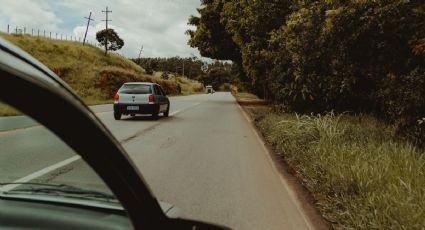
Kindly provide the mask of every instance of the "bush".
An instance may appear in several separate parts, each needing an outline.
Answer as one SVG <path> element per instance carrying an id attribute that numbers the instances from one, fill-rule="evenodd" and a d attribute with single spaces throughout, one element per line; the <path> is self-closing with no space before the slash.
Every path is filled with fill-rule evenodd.
<path id="1" fill-rule="evenodd" d="M 425 145 L 425 135 L 424 128 L 418 124 L 418 120 L 425 116 L 425 68 L 421 67 L 413 69 L 410 73 L 401 76 L 389 75 L 383 79 L 376 97 L 378 99 L 381 106 L 379 115 L 388 121 L 396 121 L 398 128 L 398 132 L 407 137 L 414 142 L 420 145 Z"/>
<path id="2" fill-rule="evenodd" d="M 169 76 L 169 74 L 165 72 L 164 71 L 161 75 L 161 79 L 166 80 L 170 79 L 169 78 L 168 74 Z"/>

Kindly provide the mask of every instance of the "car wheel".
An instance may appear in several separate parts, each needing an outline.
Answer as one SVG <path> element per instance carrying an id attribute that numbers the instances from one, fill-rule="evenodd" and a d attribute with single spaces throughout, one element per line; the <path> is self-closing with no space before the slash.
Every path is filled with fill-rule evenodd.
<path id="1" fill-rule="evenodd" d="M 167 109 L 164 113 L 163 112 L 164 117 L 168 117 L 169 116 L 170 104 L 168 104 Z"/>
<path id="2" fill-rule="evenodd" d="M 116 120 L 120 120 L 122 115 L 121 113 L 115 112 L 114 113 L 114 119 Z"/>

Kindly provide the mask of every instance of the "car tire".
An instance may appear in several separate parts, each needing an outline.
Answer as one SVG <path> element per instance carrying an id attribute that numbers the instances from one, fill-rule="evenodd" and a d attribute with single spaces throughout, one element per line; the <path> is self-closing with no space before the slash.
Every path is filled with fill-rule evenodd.
<path id="1" fill-rule="evenodd" d="M 167 109 L 163 114 L 164 117 L 168 117 L 169 116 L 170 104 L 168 104 Z"/>
<path id="2" fill-rule="evenodd" d="M 114 113 L 114 119 L 116 120 L 120 120 L 122 115 L 121 113 L 115 112 Z"/>

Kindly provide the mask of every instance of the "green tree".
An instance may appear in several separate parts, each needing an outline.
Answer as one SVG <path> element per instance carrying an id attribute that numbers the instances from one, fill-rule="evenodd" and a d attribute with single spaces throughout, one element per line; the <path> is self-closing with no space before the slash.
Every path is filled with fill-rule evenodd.
<path id="1" fill-rule="evenodd" d="M 101 46 L 105 47 L 106 44 L 105 54 L 106 56 L 107 50 L 109 50 L 113 51 L 121 49 L 124 45 L 124 42 L 118 35 L 114 30 L 109 28 L 110 29 L 105 29 L 97 32 L 96 34 L 96 38 L 98 42 L 99 42 Z M 107 45 L 106 43 L 107 40 Z"/>

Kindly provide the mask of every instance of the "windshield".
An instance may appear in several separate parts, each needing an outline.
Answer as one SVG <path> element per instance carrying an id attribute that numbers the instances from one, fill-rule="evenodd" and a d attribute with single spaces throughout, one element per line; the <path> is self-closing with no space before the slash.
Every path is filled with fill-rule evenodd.
<path id="1" fill-rule="evenodd" d="M 0 107 L 0 150 L 0 197 L 24 197 L 28 199 L 51 199 L 57 202 L 69 202 L 69 200 L 77 200 L 81 203 L 92 206 L 102 204 L 106 204 L 113 207 L 120 207 L 120 205 L 111 191 L 89 165 L 66 144 L 53 133 L 26 115 L 1 102 Z"/>
<path id="2" fill-rule="evenodd" d="M 106 1 L 70 0 L 0 0 L 0 95 L 11 98 L 10 92 L 26 96 L 23 85 L 9 86 L 2 73 L 9 71 L 9 64 L 15 68 L 13 75 L 26 74 L 31 68 L 8 62 L 13 50 L 2 44 L 3 39 L 15 45 L 42 63 L 63 82 L 95 113 L 92 117 L 104 124 L 101 129 L 111 135 L 129 165 L 111 163 L 115 172 L 123 172 L 119 177 L 129 187 L 143 188 L 137 182 L 144 181 L 156 200 L 168 203 L 181 210 L 185 218 L 201 220 L 243 230 L 320 229 L 425 229 L 425 0 L 110 0 Z M 119 205 L 105 184 L 68 146 L 41 125 L 21 113 L 3 105 L 0 111 L 0 170 L 0 191 L 3 196 L 40 197 Z M 89 130 L 88 124 L 75 127 L 94 150 L 103 145 L 83 131 Z M 113 181 L 106 181 L 116 194 L 138 194 Z M 58 110 L 45 101 L 20 101 L 34 106 L 43 103 L 53 115 Z M 118 196 L 129 214 L 136 209 L 128 204 L 140 204 Z M 79 122 L 67 113 L 58 118 L 65 122 Z M 141 180 L 130 177 L 124 169 L 140 174 Z M 141 206 L 148 203 L 140 197 Z M 2 212 L 0 198 L 0 230 Z M 39 68 L 36 74 L 45 75 Z M 100 176 L 108 178 L 113 173 Z"/>
<path id="3" fill-rule="evenodd" d="M 151 94 L 152 92 L 151 86 L 150 85 L 142 84 L 124 84 L 119 90 L 118 92 L 124 94 Z"/>

